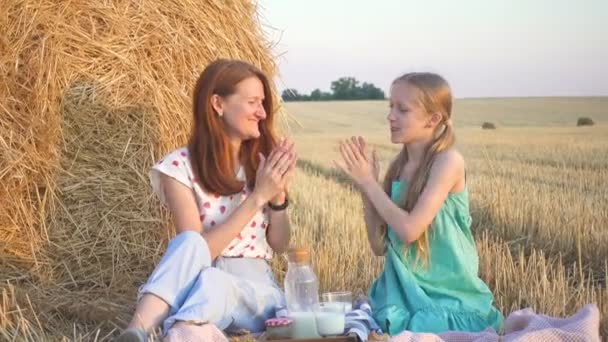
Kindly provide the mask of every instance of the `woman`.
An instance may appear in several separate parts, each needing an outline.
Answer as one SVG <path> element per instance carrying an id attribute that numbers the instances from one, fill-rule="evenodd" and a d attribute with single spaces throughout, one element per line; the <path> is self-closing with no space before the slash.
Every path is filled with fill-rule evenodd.
<path id="1" fill-rule="evenodd" d="M 153 189 L 173 214 L 178 235 L 169 244 L 166 252 L 146 283 L 140 289 L 138 302 L 134 316 L 126 331 L 119 337 L 118 341 L 145 341 L 148 333 L 162 322 L 164 334 L 194 325 L 214 324 L 220 329 L 229 331 L 244 329 L 254 332 L 264 331 L 264 320 L 275 315 L 275 307 L 284 305 L 284 295 L 277 285 L 268 262 L 276 251 L 280 253 L 287 248 L 290 238 L 290 224 L 285 210 L 288 204 L 287 189 L 295 171 L 296 157 L 293 143 L 286 141 L 278 142 L 273 128 L 274 111 L 268 79 L 259 69 L 242 61 L 230 60 L 217 60 L 209 65 L 202 73 L 195 87 L 193 103 L 193 130 L 187 147 L 180 148 L 163 157 L 151 170 L 150 177 Z"/>

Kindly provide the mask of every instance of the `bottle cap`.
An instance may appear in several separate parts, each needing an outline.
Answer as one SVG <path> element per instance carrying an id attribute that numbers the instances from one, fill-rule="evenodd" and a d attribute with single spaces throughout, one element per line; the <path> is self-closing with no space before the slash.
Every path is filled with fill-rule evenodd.
<path id="1" fill-rule="evenodd" d="M 289 262 L 298 263 L 309 263 L 310 261 L 310 253 L 308 249 L 306 248 L 290 248 L 287 252 L 287 258 Z"/>

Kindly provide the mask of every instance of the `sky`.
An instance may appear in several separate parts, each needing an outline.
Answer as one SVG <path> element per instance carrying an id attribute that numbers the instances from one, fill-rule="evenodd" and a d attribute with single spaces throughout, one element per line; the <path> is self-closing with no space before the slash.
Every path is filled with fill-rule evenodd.
<path id="1" fill-rule="evenodd" d="M 371 82 L 387 92 L 392 80 L 405 72 L 416 71 L 427 71 L 439 73 L 449 82 L 456 97 L 559 96 L 608 96 L 608 0 L 444 0 L 422 1 L 398 0 L 306 0 L 257 0 L 258 11 L 264 32 L 272 43 L 280 74 L 276 80 L 280 90 L 293 87 L 301 93 L 308 93 L 316 88 L 329 92 L 331 82 L 341 77 L 352 76 L 363 82 Z"/>

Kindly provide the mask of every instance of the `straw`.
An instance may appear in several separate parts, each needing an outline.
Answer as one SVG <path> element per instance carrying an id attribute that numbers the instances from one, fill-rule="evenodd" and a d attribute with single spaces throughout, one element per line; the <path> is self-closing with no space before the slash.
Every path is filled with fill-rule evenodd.
<path id="1" fill-rule="evenodd" d="M 186 143 L 191 121 L 191 93 L 196 78 L 208 63 L 217 58 L 235 58 L 249 61 L 273 77 L 277 71 L 268 44 L 260 29 L 255 5 L 248 1 L 173 1 L 28 1 L 7 0 L 0 2 L 0 188 L 0 285 L 6 302 L 19 302 L 20 311 L 9 310 L 9 305 L 0 306 L 0 316 L 4 322 L 20 322 L 35 328 L 41 320 L 45 331 L 20 336 L 32 340 L 73 335 L 74 323 L 100 327 L 102 337 L 128 318 L 133 308 L 137 288 L 145 279 L 159 258 L 172 231 L 167 215 L 151 193 L 147 177 L 148 168 L 165 153 Z M 0 326 L 0 334 L 11 336 L 21 328 Z"/>

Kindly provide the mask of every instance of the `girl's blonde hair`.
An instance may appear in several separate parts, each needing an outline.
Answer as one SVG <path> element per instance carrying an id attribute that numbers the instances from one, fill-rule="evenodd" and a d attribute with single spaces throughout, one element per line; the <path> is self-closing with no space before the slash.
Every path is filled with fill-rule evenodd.
<path id="1" fill-rule="evenodd" d="M 452 99 L 451 90 L 447 81 L 437 74 L 421 72 L 403 74 L 393 81 L 393 85 L 397 83 L 403 83 L 416 89 L 418 93 L 418 102 L 428 115 L 435 113 L 440 113 L 442 117 L 434 139 L 425 152 L 421 163 L 415 172 L 409 186 L 407 194 L 402 194 L 398 203 L 400 207 L 407 211 L 411 212 L 426 184 L 434 161 L 437 155 L 453 146 L 455 142 L 455 137 L 451 121 Z M 407 149 L 405 145 L 390 165 L 384 179 L 384 190 L 390 197 L 392 188 L 392 182 L 398 179 L 404 166 L 408 160 Z M 416 242 L 416 261 L 422 260 L 424 265 L 428 265 L 430 253 L 429 246 L 429 231 L 427 228 Z M 387 229 L 386 224 L 380 228 L 382 236 L 386 237 Z"/>

